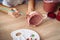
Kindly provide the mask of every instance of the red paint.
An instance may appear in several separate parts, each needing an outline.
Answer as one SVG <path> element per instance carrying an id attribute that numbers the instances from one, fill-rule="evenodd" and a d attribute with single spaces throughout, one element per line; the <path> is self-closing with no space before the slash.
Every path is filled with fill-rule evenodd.
<path id="1" fill-rule="evenodd" d="M 56 14 L 53 12 L 49 12 L 47 16 L 54 19 L 55 17 L 56 19 Z"/>
<path id="2" fill-rule="evenodd" d="M 56 18 L 59 22 L 60 20 L 60 7 L 57 15 Z"/>

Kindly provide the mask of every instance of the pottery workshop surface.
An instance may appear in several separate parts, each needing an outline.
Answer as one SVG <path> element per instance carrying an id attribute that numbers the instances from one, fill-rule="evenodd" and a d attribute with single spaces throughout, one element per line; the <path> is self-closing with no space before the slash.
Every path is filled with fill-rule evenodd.
<path id="1" fill-rule="evenodd" d="M 38 34 L 39 32 L 39 34 L 41 38 L 41 40 L 60 40 L 60 22 L 55 19 L 49 19 L 38 26 L 37 27 L 31 26 L 28 25 L 26 21 L 26 15 L 23 15 L 17 18 L 14 18 L 10 16 L 5 13 L 0 12 L 0 40 L 13 40 L 11 37 L 10 33 L 13 31 L 20 29 L 30 29 L 36 31 Z M 38 2 L 36 5 L 36 10 L 40 12 L 41 13 L 46 13 L 43 9 L 43 4 L 42 6 L 43 3 L 42 2 Z M 27 4 L 22 4 L 24 5 L 19 5 L 15 7 L 18 9 L 18 10 L 24 12 L 22 13 L 27 12 Z"/>

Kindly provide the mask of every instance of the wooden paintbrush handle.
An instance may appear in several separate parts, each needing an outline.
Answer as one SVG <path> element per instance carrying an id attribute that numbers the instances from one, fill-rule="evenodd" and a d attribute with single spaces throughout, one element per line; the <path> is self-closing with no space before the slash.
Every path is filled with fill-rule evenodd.
<path id="1" fill-rule="evenodd" d="M 17 18 L 17 17 L 21 16 L 20 15 L 17 9 L 15 8 L 11 8 L 5 7 L 1 5 L 0 6 L 0 10 L 4 12 L 9 14 L 10 15 Z"/>

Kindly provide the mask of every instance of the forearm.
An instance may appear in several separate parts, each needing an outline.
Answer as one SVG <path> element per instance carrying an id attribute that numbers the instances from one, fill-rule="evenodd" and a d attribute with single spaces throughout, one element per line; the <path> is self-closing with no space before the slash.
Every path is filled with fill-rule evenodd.
<path id="1" fill-rule="evenodd" d="M 35 9 L 35 0 L 28 0 L 28 12 L 34 11 Z"/>

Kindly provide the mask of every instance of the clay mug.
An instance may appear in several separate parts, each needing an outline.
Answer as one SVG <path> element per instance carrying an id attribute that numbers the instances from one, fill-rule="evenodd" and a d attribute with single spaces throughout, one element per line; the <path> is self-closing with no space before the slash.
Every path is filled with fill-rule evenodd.
<path id="1" fill-rule="evenodd" d="M 47 17 L 47 15 L 46 14 L 42 14 L 36 11 L 32 11 L 32 13 L 31 11 L 29 15 L 27 15 L 27 18 L 28 24 L 37 26 L 38 25 L 42 23 Z"/>

